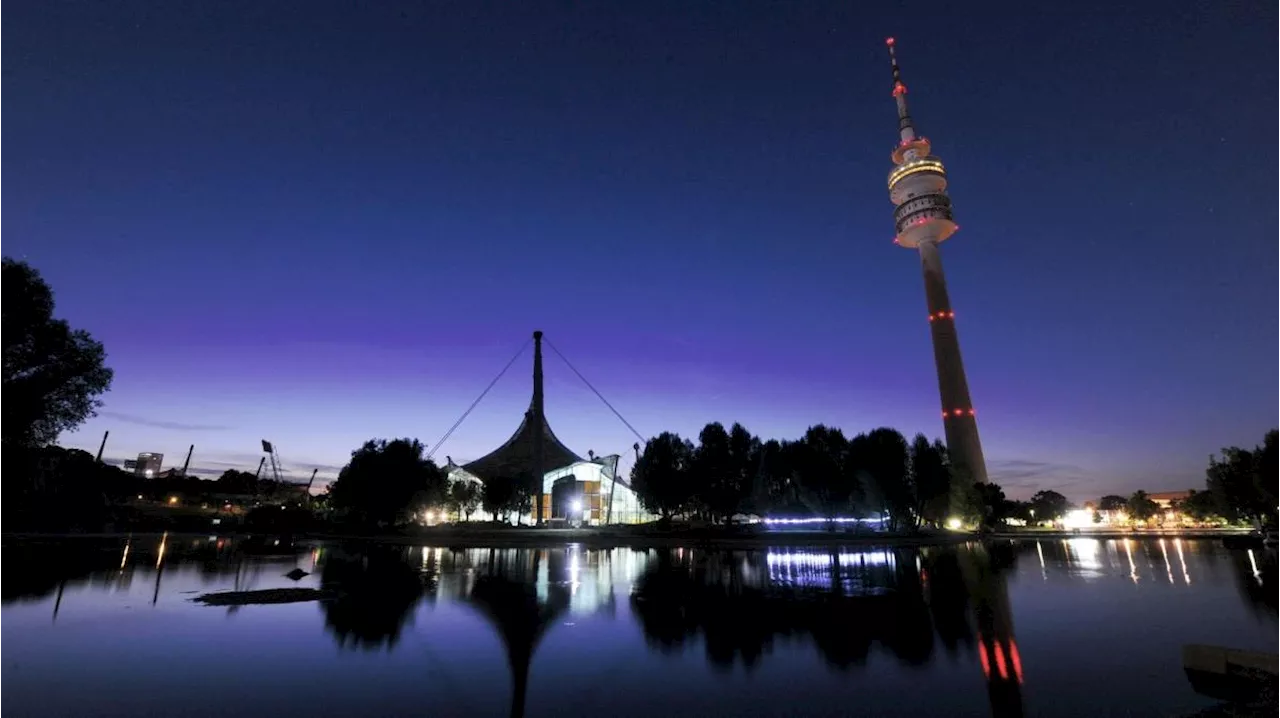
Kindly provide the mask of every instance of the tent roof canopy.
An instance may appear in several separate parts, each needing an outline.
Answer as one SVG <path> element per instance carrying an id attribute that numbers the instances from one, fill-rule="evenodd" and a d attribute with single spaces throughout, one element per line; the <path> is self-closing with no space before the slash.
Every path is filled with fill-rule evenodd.
<path id="1" fill-rule="evenodd" d="M 535 437 L 531 415 L 535 409 L 530 407 L 518 429 L 504 444 L 481 458 L 463 465 L 462 469 L 483 480 L 499 476 L 512 477 L 535 474 L 533 458 Z M 556 437 L 544 417 L 542 423 L 542 437 L 536 437 L 542 444 L 543 470 L 547 471 L 586 461 L 568 448 Z"/>

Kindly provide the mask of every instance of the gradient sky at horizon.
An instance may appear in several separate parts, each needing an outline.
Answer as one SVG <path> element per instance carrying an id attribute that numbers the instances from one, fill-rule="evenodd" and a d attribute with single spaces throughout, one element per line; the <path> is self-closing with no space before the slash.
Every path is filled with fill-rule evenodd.
<path id="1" fill-rule="evenodd" d="M 116 377 L 102 414 L 62 441 L 92 451 L 109 428 L 108 458 L 158 450 L 175 466 L 194 442 L 199 469 L 256 468 L 259 438 L 275 441 L 293 478 L 331 477 L 365 438 L 415 436 L 432 446 L 537 327 L 645 436 L 669 429 L 693 438 L 706 421 L 740 422 L 763 437 L 795 437 L 817 422 L 853 433 L 884 425 L 942 435 L 919 260 L 892 244 L 892 211 L 884 184 L 897 131 L 883 38 L 895 34 L 915 120 L 949 168 L 960 233 L 942 249 L 991 476 L 1016 498 L 1049 487 L 1076 498 L 1200 486 L 1208 455 L 1225 445 L 1254 445 L 1276 421 L 1276 7 L 1269 3 L 1101 3 L 1074 4 L 640 3 L 9 2 L 3 27 L 4 255 L 31 261 L 55 290 L 59 315 L 105 342 Z M 554 354 L 547 352 L 547 402 L 550 425 L 573 450 L 628 454 L 635 438 Z M 529 399 L 528 352 L 438 453 L 474 459 L 508 439 Z"/>

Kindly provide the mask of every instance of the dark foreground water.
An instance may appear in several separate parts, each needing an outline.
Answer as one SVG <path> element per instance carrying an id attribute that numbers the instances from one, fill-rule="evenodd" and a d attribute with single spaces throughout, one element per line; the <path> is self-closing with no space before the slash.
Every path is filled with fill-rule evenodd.
<path id="1" fill-rule="evenodd" d="M 4 716 L 578 716 L 973 716 L 1182 715 L 1213 704 L 1193 693 L 1181 670 L 1180 647 L 1189 641 L 1277 651 L 1276 557 L 1270 550 L 1228 550 L 1216 541 L 1101 541 L 1087 538 L 959 548 L 800 550 L 477 549 L 322 543 L 292 546 L 187 536 L 136 536 L 128 539 L 45 542 L 6 540 L 3 546 L 3 665 L 0 709 Z M 297 586 L 330 589 L 334 598 L 320 602 L 216 608 L 192 602 L 201 593 Z M 297 566 L 310 573 L 296 582 L 282 575 Z"/>

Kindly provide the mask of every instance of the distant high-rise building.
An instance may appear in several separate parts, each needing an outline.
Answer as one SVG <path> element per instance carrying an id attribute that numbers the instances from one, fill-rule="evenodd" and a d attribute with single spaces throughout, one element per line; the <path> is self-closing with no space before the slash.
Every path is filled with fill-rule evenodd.
<path id="1" fill-rule="evenodd" d="M 900 140 L 890 156 L 895 165 L 888 178 L 890 198 L 895 207 L 895 244 L 918 250 L 922 263 L 930 327 L 937 371 L 945 436 L 952 463 L 963 480 L 973 483 L 987 482 L 987 473 L 976 423 L 976 413 L 971 401 L 955 326 L 955 314 L 950 303 L 938 245 L 952 236 L 958 228 L 953 218 L 945 170 L 939 158 L 931 154 L 931 145 L 927 139 L 917 135 L 907 107 L 907 89 L 901 78 L 894 50 L 895 40 L 889 37 L 887 43 L 893 74 L 892 94 L 897 105 Z"/>
<path id="2" fill-rule="evenodd" d="M 159 475 L 162 466 L 163 454 L 159 453 L 140 453 L 137 458 L 134 470 L 135 475 L 150 478 Z"/>

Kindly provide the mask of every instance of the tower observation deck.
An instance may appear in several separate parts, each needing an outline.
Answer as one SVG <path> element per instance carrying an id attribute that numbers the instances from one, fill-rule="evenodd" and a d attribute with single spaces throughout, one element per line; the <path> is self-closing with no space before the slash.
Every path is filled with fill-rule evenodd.
<path id="1" fill-rule="evenodd" d="M 931 142 L 917 134 L 908 110 L 907 89 L 902 80 L 895 52 L 895 40 L 889 37 L 886 41 L 893 73 L 892 93 L 898 110 L 899 142 L 890 155 L 894 165 L 888 177 L 888 191 L 893 204 L 896 235 L 893 242 L 905 248 L 918 250 L 922 264 L 929 321 L 937 371 L 944 431 L 953 468 L 964 483 L 987 482 L 987 472 L 955 327 L 955 314 L 948 295 L 939 246 L 957 231 L 948 194 L 946 171 L 940 159 L 932 153 Z"/>

